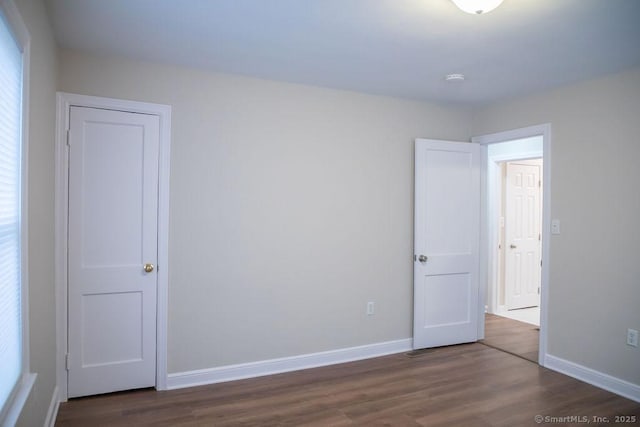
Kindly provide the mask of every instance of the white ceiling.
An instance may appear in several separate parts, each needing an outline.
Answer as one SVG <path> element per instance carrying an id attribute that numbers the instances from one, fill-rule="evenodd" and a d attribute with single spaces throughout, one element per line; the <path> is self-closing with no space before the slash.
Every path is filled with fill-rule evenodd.
<path id="1" fill-rule="evenodd" d="M 476 106 L 507 98 L 519 96 L 622 70 L 640 65 L 640 0 L 506 0 L 496 11 L 483 15 L 470 15 L 459 10 L 448 0 L 48 0 L 48 5 L 58 43 L 63 47 L 196 67 L 222 72 L 443 103 Z M 450 73 L 465 73 L 464 83 L 446 83 L 443 76 Z"/>

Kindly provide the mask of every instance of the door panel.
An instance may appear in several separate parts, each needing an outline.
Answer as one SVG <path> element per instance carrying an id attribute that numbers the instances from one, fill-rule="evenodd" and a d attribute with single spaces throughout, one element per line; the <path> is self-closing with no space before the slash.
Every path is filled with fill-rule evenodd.
<path id="1" fill-rule="evenodd" d="M 470 236 L 472 224 L 465 209 L 469 208 L 469 201 L 471 197 L 469 185 L 470 173 L 469 166 L 472 160 L 472 154 L 465 152 L 431 149 L 425 157 L 424 168 L 424 195 L 427 208 L 425 212 L 425 232 L 428 237 L 425 241 L 425 251 L 434 254 L 463 254 L 468 253 L 473 240 Z"/>
<path id="2" fill-rule="evenodd" d="M 506 166 L 506 193 L 505 208 L 506 212 L 505 233 L 506 252 L 505 257 L 505 302 L 508 310 L 528 307 L 539 306 L 539 291 L 541 276 L 541 198 L 540 165 L 512 162 Z"/>
<path id="3" fill-rule="evenodd" d="M 110 266 L 139 265 L 142 254 L 142 239 L 140 234 L 143 214 L 142 198 L 143 194 L 143 177 L 141 172 L 144 150 L 143 127 L 108 123 L 87 122 L 83 124 L 83 145 L 77 149 L 82 151 L 81 156 L 82 168 L 77 177 L 81 180 L 81 192 L 80 197 L 83 201 L 80 215 L 80 234 L 82 238 L 82 264 L 83 268 Z M 109 229 L 108 235 L 103 231 Z"/>
<path id="4" fill-rule="evenodd" d="M 432 328 L 439 327 L 463 324 L 469 323 L 470 317 L 470 274 L 449 274 L 447 275 L 426 276 L 424 279 L 425 297 L 424 303 L 425 311 L 424 325 L 428 325 Z"/>
<path id="5" fill-rule="evenodd" d="M 145 272 L 143 266 L 148 263 L 156 265 L 157 255 L 158 158 L 159 150 L 159 120 L 157 116 L 71 106 L 69 137 L 69 292 L 68 397 L 75 397 L 155 385 L 156 329 L 156 271 Z"/>
<path id="6" fill-rule="evenodd" d="M 138 338 L 142 336 L 142 307 L 143 297 L 142 292 L 113 292 L 105 294 L 87 294 L 82 297 L 82 338 L 83 347 L 82 360 L 83 366 L 96 366 L 133 361 L 141 361 L 143 357 L 143 342 Z M 120 316 L 113 316 L 113 313 L 120 313 Z M 122 331 L 128 331 L 124 335 Z M 116 342 L 120 345 L 112 345 Z"/>
<path id="7" fill-rule="evenodd" d="M 480 152 L 478 144 L 417 139 L 416 143 L 415 162 L 415 239 L 414 286 L 414 349 L 477 341 L 478 335 L 478 295 L 480 192 Z M 426 260 L 420 261 L 419 255 L 427 256 Z"/>

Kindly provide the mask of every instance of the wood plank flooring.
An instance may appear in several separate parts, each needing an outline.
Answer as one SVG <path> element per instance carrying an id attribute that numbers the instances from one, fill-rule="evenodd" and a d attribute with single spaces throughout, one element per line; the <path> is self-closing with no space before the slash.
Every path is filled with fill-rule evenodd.
<path id="1" fill-rule="evenodd" d="M 613 426 L 614 416 L 630 415 L 640 422 L 640 404 L 538 366 L 533 363 L 478 343 L 424 350 L 410 355 L 398 354 L 361 361 L 264 377 L 170 391 L 140 390 L 72 400 L 60 406 L 56 426 L 315 426 L 516 426 L 537 425 L 533 416 L 564 417 L 572 416 L 607 417 Z"/>
<path id="2" fill-rule="evenodd" d="M 538 364 L 539 332 L 538 328 L 534 325 L 491 314 L 485 314 L 485 339 L 480 342 L 487 345 L 516 355 Z"/>

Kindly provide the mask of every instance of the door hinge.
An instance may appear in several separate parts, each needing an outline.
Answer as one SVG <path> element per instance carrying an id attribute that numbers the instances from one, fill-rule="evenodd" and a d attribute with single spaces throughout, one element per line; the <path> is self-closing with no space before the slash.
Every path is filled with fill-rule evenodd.
<path id="1" fill-rule="evenodd" d="M 539 187 L 540 189 L 541 186 L 541 180 L 538 181 Z"/>
<path id="2" fill-rule="evenodd" d="M 65 356 L 65 367 L 68 372 L 70 369 L 70 354 L 67 353 Z"/>
<path id="3" fill-rule="evenodd" d="M 541 233 L 539 233 L 539 239 L 537 240 L 541 241 Z"/>
<path id="4" fill-rule="evenodd" d="M 66 132 L 66 145 L 69 146 L 70 146 L 69 138 L 70 132 L 69 128 Z"/>
<path id="5" fill-rule="evenodd" d="M 540 287 L 538 287 L 538 295 L 540 295 Z"/>

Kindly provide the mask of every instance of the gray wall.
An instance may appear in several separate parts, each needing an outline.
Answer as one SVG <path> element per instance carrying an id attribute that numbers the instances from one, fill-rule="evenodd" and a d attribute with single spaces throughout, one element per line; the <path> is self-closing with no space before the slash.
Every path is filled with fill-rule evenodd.
<path id="1" fill-rule="evenodd" d="M 640 329 L 640 225 L 640 166 L 640 68 L 543 94 L 503 103 L 477 111 L 474 115 L 473 134 L 478 135 L 543 123 L 552 123 L 551 175 L 551 217 L 561 219 L 561 235 L 551 236 L 548 353 L 640 385 L 640 349 L 626 346 L 626 328 Z"/>
<path id="2" fill-rule="evenodd" d="M 169 319 L 169 372 L 173 373 L 408 338 L 412 336 L 413 143 L 416 136 L 468 140 L 471 115 L 467 110 L 445 108 L 423 103 L 306 86 L 195 71 L 183 68 L 61 51 L 59 87 L 61 91 L 172 104 Z M 376 315 L 368 317 L 365 312 L 367 301 L 376 301 Z"/>
<path id="3" fill-rule="evenodd" d="M 19 420 L 19 425 L 28 426 L 42 425 L 49 407 L 56 382 L 55 363 L 56 346 L 55 337 L 55 306 L 53 250 L 54 223 L 53 218 L 54 184 L 55 97 L 57 74 L 56 47 L 43 4 L 38 0 L 14 0 L 31 35 L 31 48 L 29 112 L 28 194 L 29 212 L 29 311 L 31 371 L 38 374 L 35 385 Z"/>

